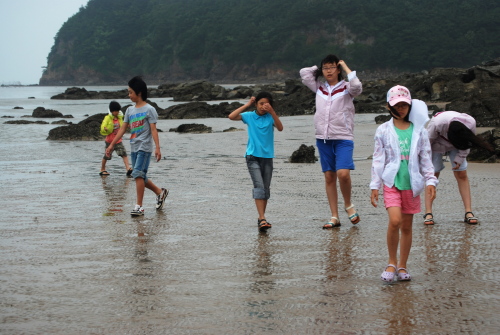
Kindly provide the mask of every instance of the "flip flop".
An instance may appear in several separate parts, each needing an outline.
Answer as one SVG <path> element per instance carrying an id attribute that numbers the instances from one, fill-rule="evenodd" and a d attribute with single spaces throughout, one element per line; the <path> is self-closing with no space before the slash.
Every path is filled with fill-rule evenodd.
<path id="1" fill-rule="evenodd" d="M 102 170 L 99 174 L 99 175 L 104 176 L 110 175 L 105 169 L 103 172 Z"/>
<path id="2" fill-rule="evenodd" d="M 127 172 L 126 174 L 127 176 L 131 176 L 131 175 L 133 171 L 134 170 L 130 168 Z"/>

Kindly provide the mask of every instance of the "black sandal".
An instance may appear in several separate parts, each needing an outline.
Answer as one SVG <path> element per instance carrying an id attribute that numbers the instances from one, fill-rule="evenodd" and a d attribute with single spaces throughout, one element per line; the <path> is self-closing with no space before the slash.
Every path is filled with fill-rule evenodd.
<path id="1" fill-rule="evenodd" d="M 468 223 L 469 224 L 476 224 L 478 223 L 478 219 L 476 217 L 475 218 L 473 213 L 469 211 L 465 213 L 464 222 Z M 467 214 L 472 214 L 472 216 L 471 217 L 467 217 Z"/>
<path id="2" fill-rule="evenodd" d="M 272 225 L 265 219 L 259 219 L 258 221 L 258 225 L 259 231 L 263 232 L 272 227 Z"/>
<path id="3" fill-rule="evenodd" d="M 425 219 L 424 222 L 425 225 L 434 225 L 433 214 L 431 213 L 427 213 L 422 217 Z M 426 218 L 429 214 L 431 217 L 432 218 L 426 219 Z"/>

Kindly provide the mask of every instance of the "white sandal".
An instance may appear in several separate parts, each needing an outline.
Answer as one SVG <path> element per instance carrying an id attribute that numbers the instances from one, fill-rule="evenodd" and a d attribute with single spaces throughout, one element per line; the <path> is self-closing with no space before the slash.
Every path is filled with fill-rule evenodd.
<path id="1" fill-rule="evenodd" d="M 332 216 L 329 222 L 324 225 L 323 228 L 324 229 L 334 228 L 342 226 L 341 225 L 340 220 L 336 217 L 334 217 Z"/>
<path id="2" fill-rule="evenodd" d="M 355 208 L 355 213 L 349 216 L 349 220 L 350 220 L 352 224 L 356 224 L 361 221 L 360 220 L 359 214 L 358 214 L 356 209 Z M 351 204 L 351 206 L 345 208 L 345 211 L 348 212 L 348 210 L 354 208 L 354 204 Z"/>
<path id="3" fill-rule="evenodd" d="M 387 282 L 393 282 L 396 272 L 397 268 L 396 266 L 392 264 L 388 264 L 385 269 L 381 275 L 381 277 L 382 281 Z M 390 267 L 394 268 L 395 271 L 390 272 L 386 270 Z"/>

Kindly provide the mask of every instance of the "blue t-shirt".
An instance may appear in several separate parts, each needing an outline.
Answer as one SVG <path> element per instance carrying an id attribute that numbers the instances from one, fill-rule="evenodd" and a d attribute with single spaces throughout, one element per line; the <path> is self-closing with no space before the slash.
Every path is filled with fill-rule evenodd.
<path id="1" fill-rule="evenodd" d="M 158 119 L 158 115 L 154 107 L 148 104 L 139 108 L 131 106 L 127 109 L 123 121 L 128 123 L 131 131 L 130 143 L 132 152 L 144 151 L 145 152 L 153 152 L 153 140 L 150 127 L 150 124 L 156 124 Z"/>
<path id="2" fill-rule="evenodd" d="M 247 125 L 248 133 L 248 137 L 247 148 L 245 156 L 250 155 L 262 158 L 274 158 L 274 118 L 268 113 L 261 116 L 256 113 L 256 110 L 251 112 L 245 112 L 240 114 L 243 122 Z"/>

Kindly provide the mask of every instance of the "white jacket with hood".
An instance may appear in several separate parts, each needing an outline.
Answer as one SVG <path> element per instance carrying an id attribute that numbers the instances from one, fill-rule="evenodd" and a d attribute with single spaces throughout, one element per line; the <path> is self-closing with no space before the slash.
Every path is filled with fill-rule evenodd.
<path id="1" fill-rule="evenodd" d="M 409 121 L 413 123 L 413 129 L 408 166 L 412 191 L 414 197 L 418 196 L 424 189 L 428 185 L 432 185 L 437 186 L 438 180 L 434 174 L 434 170 L 431 158 L 431 149 L 427 131 L 424 126 L 429 119 L 428 114 L 428 109 L 425 102 L 413 98 Z M 372 165 L 370 189 L 375 189 L 379 190 L 383 184 L 390 188 L 394 186 L 394 181 L 400 166 L 401 160 L 401 155 L 398 136 L 392 119 L 378 127 L 375 136 L 375 145 Z"/>
<path id="2" fill-rule="evenodd" d="M 348 81 L 342 80 L 332 87 L 327 82 L 316 80 L 314 74 L 318 67 L 314 66 L 304 68 L 300 70 L 300 74 L 303 84 L 316 93 L 316 111 L 314 117 L 315 133 L 317 139 L 330 140 L 354 140 L 354 120 L 355 108 L 352 99 L 362 93 L 362 82 L 357 78 L 355 70 L 348 74 Z"/>

